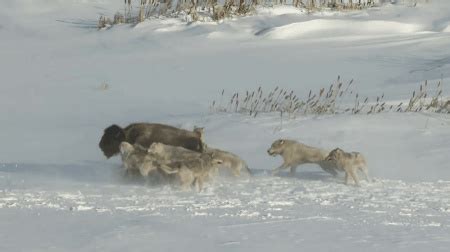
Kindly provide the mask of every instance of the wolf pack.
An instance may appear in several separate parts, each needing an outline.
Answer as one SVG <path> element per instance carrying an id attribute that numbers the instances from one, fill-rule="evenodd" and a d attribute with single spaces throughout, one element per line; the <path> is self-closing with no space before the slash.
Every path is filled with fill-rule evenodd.
<path id="1" fill-rule="evenodd" d="M 237 155 L 231 152 L 208 146 L 204 141 L 204 128 L 194 127 L 192 131 L 157 123 L 133 123 L 124 128 L 114 124 L 105 129 L 99 143 L 99 147 L 107 158 L 120 154 L 125 175 L 143 177 L 150 183 L 168 183 L 178 186 L 183 190 L 191 190 L 193 186 L 200 192 L 203 188 L 205 183 L 212 181 L 219 174 L 221 169 L 227 170 L 235 177 L 245 176 L 249 177 L 253 175 L 245 161 Z M 326 172 L 335 177 L 341 172 L 345 172 L 345 184 L 349 184 L 352 179 L 356 186 L 360 186 L 358 173 L 362 172 L 366 180 L 370 182 L 366 160 L 360 152 L 346 152 L 339 148 L 330 151 L 309 146 L 294 140 L 284 139 L 278 139 L 273 142 L 267 152 L 271 156 L 279 156 L 283 157 L 283 163 L 271 172 L 273 176 L 285 169 L 290 169 L 290 174 L 295 174 L 297 167 L 303 164 L 317 164 Z"/>

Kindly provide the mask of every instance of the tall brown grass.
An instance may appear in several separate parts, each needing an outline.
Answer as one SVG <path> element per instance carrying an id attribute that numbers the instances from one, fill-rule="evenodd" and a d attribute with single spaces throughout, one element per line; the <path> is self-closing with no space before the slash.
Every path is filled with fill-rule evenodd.
<path id="1" fill-rule="evenodd" d="M 260 86 L 255 90 L 247 90 L 241 93 L 237 92 L 231 94 L 231 97 L 226 98 L 225 90 L 222 90 L 219 99 L 213 101 L 210 107 L 210 112 L 240 113 L 255 117 L 259 114 L 266 113 L 277 112 L 288 118 L 294 118 L 300 115 L 310 115 L 341 114 L 345 113 L 354 114 L 373 114 L 385 112 L 413 112 L 428 111 L 440 113 L 450 113 L 450 99 L 443 97 L 442 81 L 439 81 L 433 88 L 429 87 L 427 80 L 424 84 L 419 86 L 418 90 L 413 91 L 408 103 L 401 102 L 397 103 L 385 101 L 385 93 L 371 99 L 355 91 L 355 82 L 352 80 L 344 84 L 339 76 L 336 81 L 327 88 L 321 88 L 317 91 L 310 90 L 308 94 L 303 96 L 296 95 L 293 90 L 276 87 L 266 93 Z"/>
<path id="2" fill-rule="evenodd" d="M 278 5 L 291 5 L 297 8 L 311 12 L 326 9 L 341 11 L 367 8 L 377 6 L 383 0 L 354 0 L 344 2 L 340 0 L 292 0 L 288 2 L 285 0 L 225 0 L 221 1 L 215 0 L 124 0 L 124 6 L 123 12 L 117 12 L 112 21 L 107 17 L 101 16 L 98 23 L 99 29 L 105 28 L 115 24 L 128 23 L 139 23 L 151 17 L 168 16 L 166 17 L 181 16 L 185 16 L 187 21 L 196 21 L 202 19 L 209 19 L 217 21 L 226 18 L 236 16 L 244 16 L 253 13 L 258 6 L 271 7 Z"/>

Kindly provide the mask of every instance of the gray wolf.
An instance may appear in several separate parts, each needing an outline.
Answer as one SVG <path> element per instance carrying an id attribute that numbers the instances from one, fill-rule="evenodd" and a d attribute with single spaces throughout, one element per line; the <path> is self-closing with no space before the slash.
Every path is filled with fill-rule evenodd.
<path id="1" fill-rule="evenodd" d="M 359 179 L 357 174 L 358 170 L 363 172 L 367 181 L 371 181 L 368 174 L 367 162 L 362 154 L 358 152 L 353 152 L 349 153 L 344 151 L 339 148 L 336 148 L 330 152 L 326 159 L 329 161 L 336 163 L 338 168 L 345 171 L 345 184 L 348 185 L 350 176 L 352 178 L 357 186 L 359 186 Z"/>

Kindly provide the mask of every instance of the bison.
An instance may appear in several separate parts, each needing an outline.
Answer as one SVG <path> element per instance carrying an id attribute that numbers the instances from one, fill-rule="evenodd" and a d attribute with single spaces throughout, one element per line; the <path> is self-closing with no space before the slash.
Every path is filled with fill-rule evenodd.
<path id="1" fill-rule="evenodd" d="M 147 148 L 153 143 L 157 142 L 169 145 L 183 147 L 190 150 L 198 152 L 203 152 L 203 128 L 196 128 L 192 131 L 182 129 L 167 125 L 154 123 L 133 123 L 124 128 L 114 124 L 106 128 L 102 137 L 99 143 L 99 147 L 107 158 L 114 156 L 120 152 L 120 143 L 125 141 L 131 144 L 137 144 L 145 148 Z"/>

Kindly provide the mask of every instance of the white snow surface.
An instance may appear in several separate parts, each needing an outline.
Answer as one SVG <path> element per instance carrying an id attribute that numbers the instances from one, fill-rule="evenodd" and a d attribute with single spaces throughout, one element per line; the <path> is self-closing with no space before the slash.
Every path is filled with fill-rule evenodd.
<path id="1" fill-rule="evenodd" d="M 384 113 L 372 115 L 341 115 L 301 116 L 281 123 L 279 114 L 260 114 L 255 118 L 245 115 L 208 112 L 211 101 L 220 99 L 221 89 L 228 95 L 260 87 L 267 91 L 277 86 L 294 90 L 301 97 L 307 97 L 309 91 L 327 87 L 340 75 L 347 81 L 352 78 L 361 96 L 375 97 L 384 93 L 387 101 L 392 103 L 409 99 L 413 90 L 427 79 L 432 87 L 441 79 L 444 84 L 444 96 L 450 96 L 450 2 L 437 0 L 412 7 L 389 5 L 368 10 L 339 13 L 326 11 L 308 15 L 291 7 L 259 8 L 258 15 L 225 20 L 221 22 L 200 22 L 187 24 L 181 19 L 153 18 L 135 26 L 119 25 L 107 30 L 96 31 L 96 21 L 100 14 L 111 15 L 123 8 L 121 1 L 91 0 L 19 0 L 0 2 L 0 118 L 0 232 L 0 251 L 275 251 L 448 251 L 450 244 L 450 115 L 425 112 L 417 113 Z M 206 127 L 205 138 L 208 145 L 231 151 L 241 156 L 254 173 L 253 177 L 236 179 L 224 175 L 208 185 L 202 193 L 183 192 L 168 185 L 158 186 L 124 178 L 118 157 L 106 160 L 97 146 L 104 128 L 114 123 L 124 126 L 135 121 L 166 123 L 190 130 L 195 125 Z M 274 140 L 281 137 L 294 139 L 309 145 L 330 149 L 338 146 L 346 150 L 362 152 L 367 158 L 373 182 L 363 182 L 360 188 L 343 185 L 343 175 L 333 178 L 312 164 L 299 167 L 293 178 L 287 172 L 273 177 L 269 171 L 281 164 L 281 159 L 268 156 L 266 151 Z"/>

